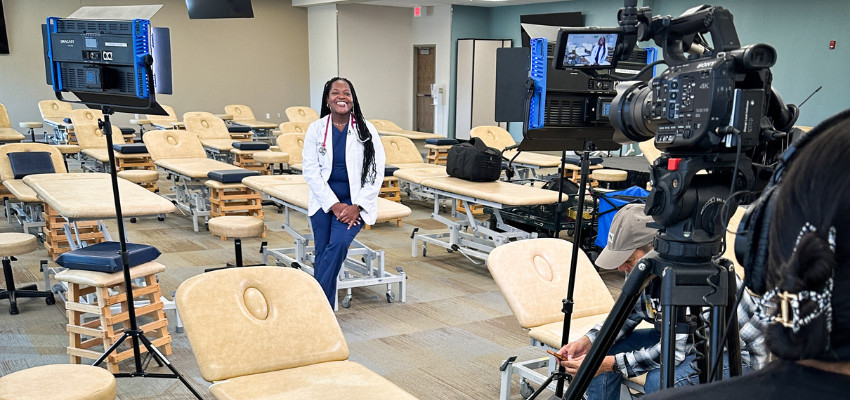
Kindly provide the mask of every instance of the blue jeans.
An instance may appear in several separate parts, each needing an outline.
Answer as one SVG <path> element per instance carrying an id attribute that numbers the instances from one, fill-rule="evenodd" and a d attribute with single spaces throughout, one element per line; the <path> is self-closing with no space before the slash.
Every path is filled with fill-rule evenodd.
<path id="1" fill-rule="evenodd" d="M 363 225 L 362 221 L 349 229 L 348 225 L 341 222 L 331 213 L 326 213 L 320 208 L 311 218 L 315 249 L 315 257 L 313 265 L 315 278 L 320 284 L 332 308 L 336 299 L 336 289 L 337 279 L 351 244 Z"/>
<path id="2" fill-rule="evenodd" d="M 623 377 L 620 373 L 608 372 L 599 375 L 593 378 L 586 392 L 587 400 L 597 400 L 606 399 L 617 400 L 620 396 L 620 387 Z M 653 329 L 640 329 L 634 331 L 624 339 L 614 344 L 606 355 L 612 355 L 636 350 L 641 348 L 655 346 L 660 340 L 660 334 Z"/>
<path id="3" fill-rule="evenodd" d="M 620 373 L 608 372 L 599 375 L 592 380 L 586 392 L 588 400 L 616 400 L 620 398 L 620 387 L 623 377 Z M 653 329 L 642 329 L 634 331 L 623 340 L 614 344 L 607 354 L 612 355 L 635 350 L 656 345 L 660 340 L 660 334 Z M 685 386 L 699 383 L 698 375 L 691 365 L 696 355 L 688 355 L 684 361 L 675 368 L 674 377 L 674 387 Z M 660 390 L 660 368 L 647 372 L 644 389 L 647 394 Z M 729 379 L 728 360 L 724 354 L 724 379 Z M 752 371 L 747 364 L 743 364 L 743 373 L 746 374 Z M 688 377 L 692 378 L 689 383 Z"/>
<path id="4" fill-rule="evenodd" d="M 675 368 L 674 377 L 674 387 L 693 385 L 699 384 L 699 378 L 697 372 L 693 368 L 696 355 L 692 354 L 687 356 L 683 362 Z M 652 393 L 660 390 L 660 368 L 647 373 L 644 388 L 646 394 Z M 723 380 L 730 379 L 728 360 L 728 356 L 724 353 Z M 742 366 L 742 374 L 747 374 L 753 371 L 745 362 Z"/>

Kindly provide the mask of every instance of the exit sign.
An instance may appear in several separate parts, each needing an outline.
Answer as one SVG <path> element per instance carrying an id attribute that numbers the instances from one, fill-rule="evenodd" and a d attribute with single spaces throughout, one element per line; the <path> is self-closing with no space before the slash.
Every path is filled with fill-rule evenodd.
<path id="1" fill-rule="evenodd" d="M 414 17 L 421 17 L 421 6 L 415 6 L 413 10 L 414 10 Z"/>

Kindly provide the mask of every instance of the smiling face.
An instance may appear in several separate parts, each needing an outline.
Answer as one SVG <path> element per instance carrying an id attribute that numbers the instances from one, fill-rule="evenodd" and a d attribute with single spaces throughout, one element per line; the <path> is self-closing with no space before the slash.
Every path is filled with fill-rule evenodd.
<path id="1" fill-rule="evenodd" d="M 347 115 L 351 112 L 353 105 L 353 100 L 351 90 L 347 82 L 341 80 L 337 80 L 332 83 L 328 96 L 327 102 L 332 113 L 340 115 Z"/>

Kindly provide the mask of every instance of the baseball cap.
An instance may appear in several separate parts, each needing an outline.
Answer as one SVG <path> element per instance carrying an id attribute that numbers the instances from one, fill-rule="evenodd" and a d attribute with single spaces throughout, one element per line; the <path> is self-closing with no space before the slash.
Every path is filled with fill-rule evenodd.
<path id="1" fill-rule="evenodd" d="M 646 226 L 647 223 L 653 222 L 653 218 L 644 214 L 644 204 L 629 204 L 620 209 L 614 217 L 609 231 L 607 245 L 600 254 L 595 262 L 598 267 L 605 269 L 616 269 L 621 265 L 632 255 L 635 250 L 652 242 L 657 230 Z"/>

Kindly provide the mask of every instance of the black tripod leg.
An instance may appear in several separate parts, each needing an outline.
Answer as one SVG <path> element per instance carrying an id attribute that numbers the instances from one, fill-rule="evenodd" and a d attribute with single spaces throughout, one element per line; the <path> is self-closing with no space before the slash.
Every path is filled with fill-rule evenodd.
<path id="1" fill-rule="evenodd" d="M 662 309 L 661 355 L 660 378 L 660 389 L 673 387 L 675 380 L 675 361 L 676 339 L 677 308 L 673 302 L 673 287 L 675 286 L 676 276 L 674 268 L 667 266 L 663 272 L 662 283 L 661 303 Z"/>
<path id="2" fill-rule="evenodd" d="M 728 301 L 727 302 L 730 306 L 726 308 L 726 314 L 724 318 L 727 322 L 731 322 L 727 327 L 728 331 L 726 339 L 726 345 L 729 368 L 729 373 L 730 377 L 739 376 L 743 374 L 741 355 L 741 349 L 739 329 L 740 329 L 737 317 L 732 318 L 732 315 L 737 315 L 737 309 L 733 306 L 736 302 L 737 282 L 734 267 L 730 267 L 730 272 L 727 274 L 729 282 L 727 286 Z"/>
<path id="3" fill-rule="evenodd" d="M 635 306 L 643 289 L 654 277 L 651 266 L 651 260 L 642 260 L 630 274 L 611 312 L 606 319 L 596 339 L 569 387 L 564 398 L 571 400 L 579 400 L 586 391 L 608 351 L 614 343 L 620 330 Z"/>
<path id="4" fill-rule="evenodd" d="M 113 353 L 123 342 L 129 335 L 125 332 L 97 359 L 95 361 L 92 365 L 95 366 L 99 366 L 108 356 L 108 355 Z"/>
<path id="5" fill-rule="evenodd" d="M 198 400 L 203 400 L 202 396 L 192 387 L 189 383 L 160 352 L 145 336 L 141 335 L 139 337 L 142 343 L 158 362 L 165 365 L 187 388 Z"/>
<path id="6" fill-rule="evenodd" d="M 528 400 L 535 400 L 549 385 L 555 377 L 559 375 L 560 374 L 556 371 L 556 372 L 552 373 L 538 388 L 535 392 L 531 393 L 533 394 L 526 399 Z"/>
<path id="7" fill-rule="evenodd" d="M 715 382 L 723 379 L 723 333 L 725 329 L 727 315 L 726 311 L 727 307 L 723 306 L 714 306 L 711 310 L 711 337 L 710 341 L 711 357 L 710 361 L 715 370 L 712 373 Z"/>

